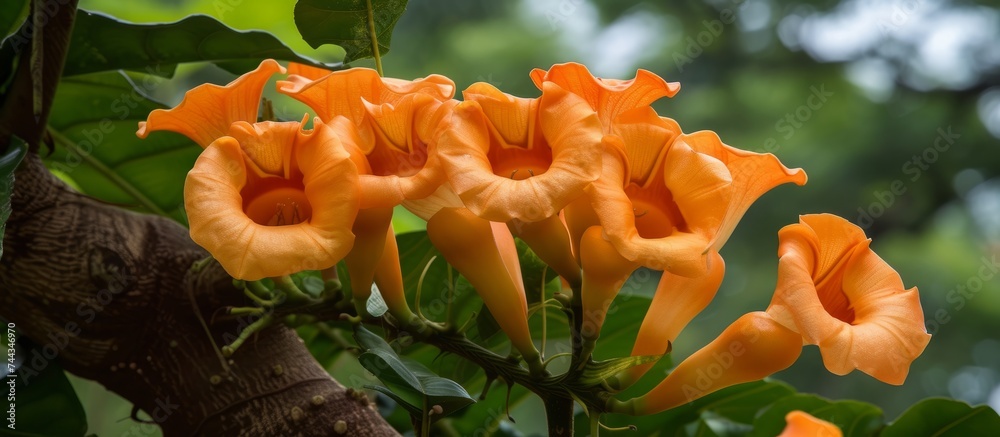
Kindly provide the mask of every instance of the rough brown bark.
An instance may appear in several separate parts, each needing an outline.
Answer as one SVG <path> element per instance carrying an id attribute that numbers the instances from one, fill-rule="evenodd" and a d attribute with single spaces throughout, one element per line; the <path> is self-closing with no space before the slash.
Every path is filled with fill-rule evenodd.
<path id="1" fill-rule="evenodd" d="M 208 255 L 190 240 L 185 229 L 167 219 L 124 211 L 77 194 L 49 174 L 37 156 L 29 155 L 18 172 L 0 267 L 0 315 L 16 324 L 21 334 L 59 350 L 58 361 L 67 371 L 98 382 L 129 400 L 156 420 L 166 435 L 336 435 L 338 430 L 350 435 L 396 435 L 365 399 L 350 394 L 314 360 L 295 333 L 284 327 L 269 328 L 243 346 L 224 364 L 214 345 L 229 341 L 239 332 L 239 321 L 211 322 L 213 311 L 225 305 L 250 305 L 231 285 L 231 279 L 214 263 L 197 273 L 190 270 L 192 264 Z M 208 336 L 198 316 L 207 323 L 213 338 Z M 25 373 L 37 364 L 26 363 Z"/>

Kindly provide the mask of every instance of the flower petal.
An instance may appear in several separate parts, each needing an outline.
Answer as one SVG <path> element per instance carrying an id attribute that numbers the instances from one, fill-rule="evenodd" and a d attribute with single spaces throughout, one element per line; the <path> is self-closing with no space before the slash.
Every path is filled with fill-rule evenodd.
<path id="1" fill-rule="evenodd" d="M 443 76 L 433 75 L 412 81 L 380 77 L 375 70 L 364 68 L 353 68 L 345 70 L 337 71 L 313 80 L 293 75 L 277 84 L 279 91 L 307 104 L 325 123 L 337 116 L 344 116 L 356 123 L 360 123 L 363 118 L 365 110 L 362 100 L 373 104 L 396 103 L 405 95 L 416 93 L 425 93 L 438 100 L 449 100 L 454 94 L 455 89 L 453 81 Z"/>
<path id="2" fill-rule="evenodd" d="M 596 116 L 580 98 L 548 84 L 537 107 L 539 128 L 542 140 L 529 133 L 530 144 L 519 145 L 522 150 L 543 147 L 542 141 L 551 147 L 552 160 L 545 172 L 519 181 L 497 174 L 489 157 L 492 148 L 518 147 L 508 145 L 502 135 L 496 135 L 498 125 L 502 126 L 510 120 L 532 120 L 533 115 L 506 115 L 496 120 L 488 118 L 481 105 L 475 101 L 466 101 L 455 108 L 449 128 L 444 133 L 438 147 L 451 183 L 467 207 L 481 217 L 494 221 L 505 222 L 515 219 L 532 222 L 556 215 L 569 202 L 583 194 L 583 189 L 600 175 L 601 136 Z M 518 109 L 491 109 L 491 115 L 509 114 L 530 110 L 533 105 L 522 105 L 511 99 Z"/>
<path id="3" fill-rule="evenodd" d="M 434 193 L 424 198 L 413 200 L 403 200 L 401 204 L 409 211 L 426 221 L 442 209 L 447 208 L 464 208 L 463 203 L 449 183 L 445 182 L 444 184 L 440 185 Z"/>
<path id="4" fill-rule="evenodd" d="M 326 76 L 333 72 L 330 70 L 324 69 L 294 62 L 290 62 L 287 68 L 287 72 L 289 75 L 293 75 L 310 80 L 316 80 Z"/>
<path id="5" fill-rule="evenodd" d="M 675 144 L 661 159 L 655 178 L 649 180 L 646 187 L 631 189 L 628 194 L 617 182 L 625 179 L 623 163 L 612 153 L 605 153 L 603 175 L 588 188 L 593 207 L 607 234 L 623 256 L 648 267 L 688 277 L 696 277 L 705 274 L 708 264 L 707 254 L 714 224 L 720 223 L 729 194 L 729 175 L 722 163 L 709 156 L 696 153 L 684 144 Z M 673 229 L 660 229 L 661 237 L 644 237 L 637 227 L 637 220 L 651 220 L 654 216 L 637 219 L 635 208 L 638 201 L 636 191 L 652 190 L 647 196 L 654 200 L 672 194 L 673 200 L 666 199 L 666 203 L 674 203 L 687 223 L 672 223 Z"/>
<path id="6" fill-rule="evenodd" d="M 594 77 L 585 66 L 577 63 L 556 64 L 547 71 L 536 69 L 529 74 L 538 89 L 543 89 L 543 82 L 552 82 L 574 94 L 581 96 L 596 111 L 606 132 L 620 115 L 632 109 L 647 106 L 662 97 L 671 97 L 679 91 L 680 83 L 669 83 L 657 75 L 646 70 L 638 70 L 634 79 L 626 80 L 605 79 Z"/>
<path id="7" fill-rule="evenodd" d="M 628 168 L 628 181 L 641 186 L 645 185 L 652 175 L 653 169 L 664 152 L 682 132 L 678 124 L 671 119 L 659 117 L 651 107 L 640 107 L 622 114 L 612 128 L 612 134 L 621 139 L 620 146 L 623 150 Z"/>
<path id="8" fill-rule="evenodd" d="M 723 143 L 716 133 L 709 131 L 700 131 L 682 136 L 681 140 L 700 153 L 714 157 L 724 163 L 729 170 L 733 182 L 732 193 L 723 221 L 713 242 L 713 248 L 718 251 L 729 238 L 739 221 L 753 202 L 766 192 L 779 185 L 790 182 L 800 186 L 806 184 L 807 176 L 802 169 L 787 169 L 773 154 L 760 154 L 733 148 Z"/>
<path id="9" fill-rule="evenodd" d="M 259 177 L 274 176 L 289 178 L 293 170 L 297 171 L 298 167 L 291 158 L 296 138 L 303 126 L 304 122 L 275 122 L 267 121 L 253 124 L 241 121 L 232 124 L 228 134 L 238 141 L 244 153 L 253 163 L 252 169 Z"/>
<path id="10" fill-rule="evenodd" d="M 187 92 L 180 105 L 168 110 L 158 109 L 151 112 L 145 122 L 140 122 L 137 136 L 144 139 L 151 131 L 164 130 L 181 133 L 205 148 L 217 138 L 227 135 L 230 125 L 239 121 L 256 123 L 262 92 L 265 84 L 274 73 L 286 71 L 276 61 L 268 59 L 259 64 L 258 68 L 239 77 L 225 86 L 210 84 L 201 85 Z"/>
<path id="11" fill-rule="evenodd" d="M 836 425 L 814 417 L 802 411 L 796 410 L 788 413 L 785 417 L 787 425 L 778 437 L 842 437 L 842 432 Z"/>

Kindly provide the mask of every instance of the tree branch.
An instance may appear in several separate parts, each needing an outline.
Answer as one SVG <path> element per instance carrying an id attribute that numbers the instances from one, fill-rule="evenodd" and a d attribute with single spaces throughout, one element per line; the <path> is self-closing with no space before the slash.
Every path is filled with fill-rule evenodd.
<path id="1" fill-rule="evenodd" d="M 0 266 L 0 315 L 16 324 L 21 334 L 59 350 L 58 360 L 67 371 L 98 382 L 137 405 L 161 426 L 165 435 L 336 435 L 335 431 L 372 436 L 396 434 L 367 401 L 348 394 L 315 360 L 293 331 L 282 326 L 267 329 L 225 361 L 212 343 L 223 344 L 242 329 L 236 321 L 211 323 L 213 310 L 228 305 L 246 306 L 251 303 L 232 287 L 231 280 L 216 264 L 194 273 L 189 266 L 208 255 L 190 240 L 185 229 L 168 219 L 134 213 L 100 203 L 72 191 L 48 173 L 37 156 L 31 154 L 18 171 Z M 19 373 L 30 382 L 32 368 L 46 363 L 26 362 Z M 202 320 L 209 327 L 210 338 L 202 327 Z"/>

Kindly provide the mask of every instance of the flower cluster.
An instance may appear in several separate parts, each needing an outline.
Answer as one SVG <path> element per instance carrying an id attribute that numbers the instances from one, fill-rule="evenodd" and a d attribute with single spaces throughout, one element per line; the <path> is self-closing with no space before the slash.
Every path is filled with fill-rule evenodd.
<path id="1" fill-rule="evenodd" d="M 185 205 L 194 241 L 206 248 L 232 276 L 250 281 L 308 270 L 329 270 L 343 259 L 350 275 L 352 296 L 362 317 L 374 281 L 395 318 L 405 323 L 414 319 L 404 292 L 391 218 L 394 206 L 402 205 L 427 221 L 427 235 L 446 260 L 469 280 L 531 371 L 545 372 L 528 328 L 528 310 L 514 238 L 519 238 L 559 274 L 580 308 L 583 365 L 589 358 L 612 301 L 627 278 L 640 266 L 662 272 L 655 296 L 636 336 L 632 356 L 659 355 L 668 351 L 686 325 L 714 298 L 726 268 L 719 252 L 752 202 L 781 183 L 806 184 L 805 172 L 785 167 L 775 156 L 732 148 L 711 131 L 684 133 L 676 121 L 656 114 L 650 104 L 679 92 L 679 86 L 642 69 L 630 80 L 597 79 L 582 65 L 570 63 L 530 72 L 540 97 L 515 97 L 483 82 L 472 85 L 455 101 L 455 83 L 439 74 L 411 81 L 379 77 L 373 70 L 358 68 L 334 72 L 293 64 L 287 70 L 270 60 L 226 86 L 204 85 L 191 90 L 175 109 L 153 111 L 137 132 L 141 138 L 158 129 L 179 132 L 205 147 L 185 183 Z M 888 383 L 901 384 L 910 363 L 928 343 L 916 289 L 905 290 L 897 273 L 872 252 L 860 228 L 832 215 L 809 215 L 779 232 L 779 281 L 768 310 L 746 314 L 727 327 L 717 339 L 683 361 L 655 389 L 635 399 L 609 402 L 609 410 L 634 414 L 648 414 L 677 406 L 729 385 L 760 379 L 793 364 L 805 343 L 819 346 L 827 369 L 841 375 L 856 368 Z M 314 113 L 311 129 L 308 115 L 300 122 L 257 121 L 262 88 L 276 72 L 286 74 L 276 90 L 306 104 Z M 621 390 L 646 373 L 649 364 L 628 369 L 607 382 Z M 702 374 L 723 353 L 733 359 L 703 382 Z"/>

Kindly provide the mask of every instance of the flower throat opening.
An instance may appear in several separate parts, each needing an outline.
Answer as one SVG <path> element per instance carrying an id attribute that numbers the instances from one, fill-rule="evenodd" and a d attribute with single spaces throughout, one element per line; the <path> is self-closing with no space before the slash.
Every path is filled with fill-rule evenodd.
<path id="1" fill-rule="evenodd" d="M 292 225 L 308 221 L 311 217 L 311 207 L 302 187 L 297 184 L 289 184 L 287 180 L 281 179 L 282 183 L 272 183 L 263 190 L 256 190 L 255 195 L 248 196 L 244 192 L 244 211 L 248 217 L 256 223 L 268 226 L 277 226 Z"/>

